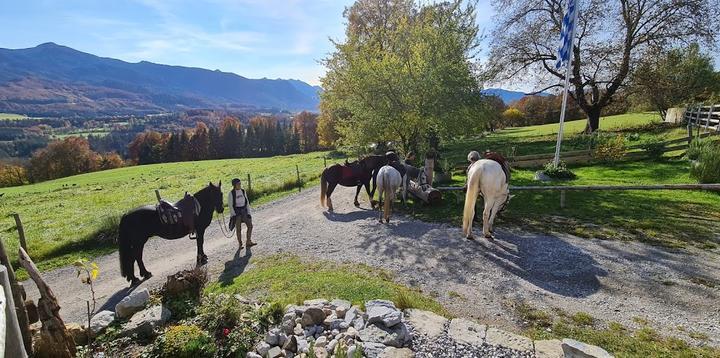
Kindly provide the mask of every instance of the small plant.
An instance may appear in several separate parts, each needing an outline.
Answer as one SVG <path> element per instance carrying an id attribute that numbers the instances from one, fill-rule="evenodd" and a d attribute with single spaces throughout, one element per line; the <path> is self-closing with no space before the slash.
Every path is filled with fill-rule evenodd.
<path id="1" fill-rule="evenodd" d="M 698 161 L 691 166 L 690 171 L 690 176 L 696 179 L 701 183 L 720 183 L 720 146 L 710 146 L 702 151 L 698 158 Z"/>
<path id="2" fill-rule="evenodd" d="M 687 151 L 686 154 L 687 159 L 692 160 L 698 160 L 699 156 L 704 152 L 712 148 L 712 142 L 709 140 L 699 138 L 692 141 L 691 142 Z"/>
<path id="3" fill-rule="evenodd" d="M 640 148 L 644 150 L 648 155 L 651 158 L 656 160 L 661 158 L 666 148 L 666 144 L 663 138 L 656 137 L 652 137 L 647 139 L 640 144 Z"/>
<path id="4" fill-rule="evenodd" d="M 566 164 L 564 161 L 560 161 L 556 167 L 552 161 L 544 165 L 543 173 L 549 177 L 555 179 L 566 180 L 575 179 L 576 175 L 572 171 L 568 169 Z"/>
<path id="5" fill-rule="evenodd" d="M 164 335 L 164 339 L 159 342 L 161 356 L 166 357 L 190 358 L 203 357 L 212 357 L 215 352 L 215 346 L 211 337 L 201 329 L 194 325 L 177 325 L 169 328 Z"/>
<path id="6" fill-rule="evenodd" d="M 618 135 L 613 137 L 611 136 L 598 135 L 597 140 L 597 145 L 593 153 L 594 158 L 603 162 L 614 162 L 623 158 L 626 151 L 625 141 L 622 135 Z"/>
<path id="7" fill-rule="evenodd" d="M 98 277 L 99 273 L 99 269 L 98 265 L 94 262 L 90 262 L 86 259 L 79 259 L 73 264 L 76 269 L 77 277 L 80 278 L 81 282 L 88 285 L 90 289 L 92 301 L 92 306 L 91 313 L 95 311 L 96 305 L 96 301 L 94 288 L 93 281 Z"/>
<path id="8" fill-rule="evenodd" d="M 573 322 L 578 325 L 583 326 L 591 326 L 594 322 L 594 318 L 590 315 L 588 313 L 582 312 L 577 312 L 571 317 Z"/>

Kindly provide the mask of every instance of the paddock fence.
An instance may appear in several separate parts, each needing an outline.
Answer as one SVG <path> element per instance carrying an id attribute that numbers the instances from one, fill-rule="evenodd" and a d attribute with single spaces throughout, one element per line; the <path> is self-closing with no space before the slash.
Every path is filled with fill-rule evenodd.
<path id="1" fill-rule="evenodd" d="M 684 114 L 684 119 L 688 124 L 688 136 L 693 137 L 693 129 L 695 129 L 696 135 L 700 135 L 701 130 L 706 133 L 711 131 L 720 132 L 720 105 L 706 105 L 696 104 L 687 108 Z"/>

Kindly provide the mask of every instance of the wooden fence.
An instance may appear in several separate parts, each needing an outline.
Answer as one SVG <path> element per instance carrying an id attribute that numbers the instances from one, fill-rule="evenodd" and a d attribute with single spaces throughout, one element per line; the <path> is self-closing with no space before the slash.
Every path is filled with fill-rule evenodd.
<path id="1" fill-rule="evenodd" d="M 694 105 L 687 108 L 684 115 L 684 119 L 688 124 L 688 136 L 692 137 L 693 133 L 691 132 L 694 126 L 698 135 L 700 135 L 701 128 L 705 132 L 711 131 L 720 132 L 720 105 Z"/>

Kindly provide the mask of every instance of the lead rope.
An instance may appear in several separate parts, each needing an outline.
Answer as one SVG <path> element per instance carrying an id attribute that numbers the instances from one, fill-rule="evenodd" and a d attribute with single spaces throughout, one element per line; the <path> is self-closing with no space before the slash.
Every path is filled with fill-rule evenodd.
<path id="1" fill-rule="evenodd" d="M 219 213 L 221 214 L 216 214 L 221 218 L 217 220 L 218 224 L 220 225 L 222 234 L 227 238 L 232 238 L 234 230 L 236 229 L 234 229 L 231 231 L 227 229 L 226 228 L 225 218 L 224 213 Z"/>

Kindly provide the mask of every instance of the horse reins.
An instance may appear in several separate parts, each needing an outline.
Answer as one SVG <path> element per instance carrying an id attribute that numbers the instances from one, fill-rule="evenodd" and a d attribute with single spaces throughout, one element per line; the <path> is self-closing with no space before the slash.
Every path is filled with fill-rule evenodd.
<path id="1" fill-rule="evenodd" d="M 224 213 L 218 213 L 217 215 L 221 218 L 217 220 L 217 221 L 221 228 L 221 231 L 223 235 L 227 238 L 231 238 L 235 229 L 231 231 L 227 229 L 226 230 L 225 224 L 226 226 Z"/>

